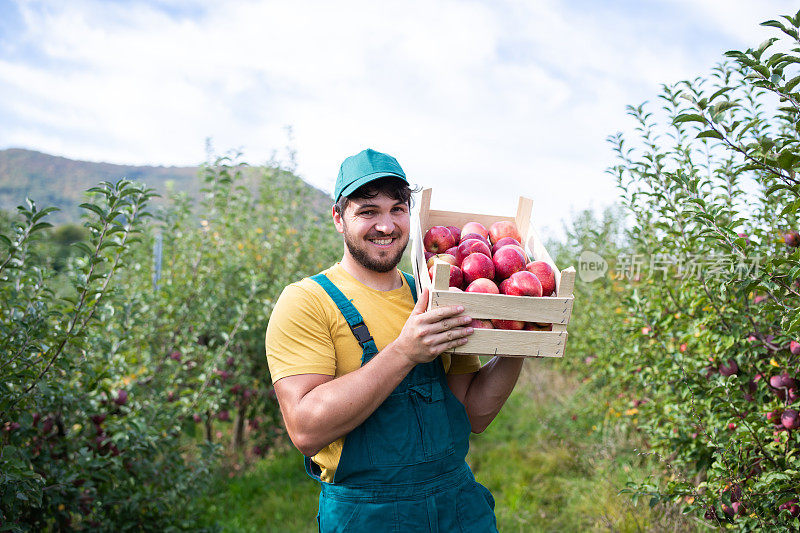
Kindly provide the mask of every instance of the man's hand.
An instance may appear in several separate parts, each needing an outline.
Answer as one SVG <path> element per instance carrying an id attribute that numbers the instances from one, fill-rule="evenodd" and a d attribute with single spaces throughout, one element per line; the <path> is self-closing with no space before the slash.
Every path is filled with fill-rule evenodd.
<path id="1" fill-rule="evenodd" d="M 462 306 L 448 306 L 426 311 L 428 300 L 428 289 L 424 289 L 397 339 L 391 345 L 393 350 L 405 356 L 412 364 L 426 363 L 436 358 L 439 354 L 465 344 L 472 333 L 474 328 L 468 326 L 472 320 L 469 316 L 457 316 L 465 310 Z"/>

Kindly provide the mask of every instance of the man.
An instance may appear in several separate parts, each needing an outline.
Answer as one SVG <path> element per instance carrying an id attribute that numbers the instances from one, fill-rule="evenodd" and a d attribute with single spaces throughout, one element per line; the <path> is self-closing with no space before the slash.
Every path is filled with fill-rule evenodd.
<path id="1" fill-rule="evenodd" d="M 499 411 L 516 383 L 522 364 L 522 358 L 494 358 L 482 367 L 476 356 L 451 355 L 446 352 L 469 341 L 471 319 L 459 305 L 427 311 L 427 290 L 416 299 L 413 278 L 396 268 L 409 241 L 411 192 L 406 175 L 394 157 L 367 149 L 343 161 L 335 187 L 332 216 L 335 229 L 344 236 L 343 260 L 320 274 L 287 286 L 276 304 L 267 329 L 266 344 L 269 367 L 287 431 L 294 445 L 306 456 L 306 471 L 322 483 L 318 518 L 320 531 L 380 532 L 385 531 L 496 531 L 493 499 L 489 491 L 475 481 L 465 460 L 470 432 L 482 432 Z"/>

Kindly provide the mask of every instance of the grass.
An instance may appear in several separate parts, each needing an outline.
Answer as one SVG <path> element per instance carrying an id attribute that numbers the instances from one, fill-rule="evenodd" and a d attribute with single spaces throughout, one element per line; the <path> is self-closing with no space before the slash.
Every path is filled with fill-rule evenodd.
<path id="1" fill-rule="evenodd" d="M 490 489 L 495 497 L 498 526 L 501 532 L 613 531 L 626 532 L 653 531 L 691 531 L 703 528 L 670 506 L 660 505 L 650 509 L 645 499 L 635 506 L 628 495 L 618 493 L 629 480 L 644 481 L 656 468 L 633 450 L 642 444 L 615 424 L 603 424 L 606 416 L 605 400 L 592 395 L 589 390 L 555 370 L 552 360 L 528 360 L 514 393 L 486 433 L 472 436 L 468 460 L 478 480 Z M 223 472 L 211 483 L 206 514 L 226 531 L 246 531 L 316 532 L 318 485 L 305 475 L 300 454 L 293 450 L 287 449 L 258 462 L 244 473 Z"/>

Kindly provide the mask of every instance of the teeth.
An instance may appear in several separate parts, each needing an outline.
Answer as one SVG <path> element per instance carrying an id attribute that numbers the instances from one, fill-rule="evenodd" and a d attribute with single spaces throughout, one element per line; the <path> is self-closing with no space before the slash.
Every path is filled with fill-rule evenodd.
<path id="1" fill-rule="evenodd" d="M 373 239 L 372 242 L 379 245 L 386 245 L 391 243 L 393 239 L 389 238 L 391 239 Z"/>

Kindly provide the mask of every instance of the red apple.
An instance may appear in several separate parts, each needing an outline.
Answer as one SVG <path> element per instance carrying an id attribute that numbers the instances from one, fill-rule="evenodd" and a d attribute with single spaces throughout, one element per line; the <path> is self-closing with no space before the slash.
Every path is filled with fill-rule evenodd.
<path id="1" fill-rule="evenodd" d="M 796 380 L 791 377 L 785 371 L 781 374 L 772 376 L 769 381 L 770 386 L 777 389 L 786 388 L 794 388 L 797 384 Z"/>
<path id="2" fill-rule="evenodd" d="M 478 329 L 494 329 L 493 325 L 491 320 L 485 319 L 473 319 L 469 326 Z"/>
<path id="3" fill-rule="evenodd" d="M 128 395 L 127 391 L 123 390 L 119 390 L 117 395 L 114 399 L 114 403 L 120 406 L 124 405 L 126 404 L 128 399 Z"/>
<path id="4" fill-rule="evenodd" d="M 535 331 L 552 331 L 553 327 L 552 323 L 542 323 L 526 322 L 524 330 Z"/>
<path id="5" fill-rule="evenodd" d="M 526 269 L 526 258 L 520 247 L 512 245 L 506 245 L 497 250 L 493 257 L 496 278 L 500 280 L 504 280 L 515 273 Z"/>
<path id="6" fill-rule="evenodd" d="M 446 226 L 447 228 L 450 232 L 454 239 L 455 244 L 458 244 L 460 241 L 461 229 L 455 226 Z"/>
<path id="7" fill-rule="evenodd" d="M 800 246 L 800 235 L 797 231 L 793 230 L 784 234 L 784 241 L 787 246 L 792 247 L 796 247 Z"/>
<path id="8" fill-rule="evenodd" d="M 449 288 L 449 291 L 456 292 L 463 292 L 462 288 L 451 286 Z M 463 277 L 463 272 L 462 275 Z"/>
<path id="9" fill-rule="evenodd" d="M 505 237 L 510 237 L 521 243 L 522 238 L 516 227 L 515 223 L 510 221 L 499 221 L 492 224 L 488 230 L 489 238 L 492 243 L 496 243 L 501 239 Z"/>
<path id="10" fill-rule="evenodd" d="M 498 251 L 503 248 L 507 247 L 511 247 L 519 250 L 523 255 L 526 259 L 526 263 L 529 261 L 527 253 L 522 246 L 520 246 L 513 244 L 508 244 L 498 248 Z"/>
<path id="11" fill-rule="evenodd" d="M 538 297 L 542 295 L 542 286 L 537 277 L 526 269 L 512 274 L 508 279 L 501 283 L 500 287 L 503 294 L 515 296 L 529 296 Z"/>
<path id="12" fill-rule="evenodd" d="M 460 289 L 463 285 L 463 273 L 461 269 L 457 266 L 451 264 L 449 271 L 449 287 L 455 287 Z M 434 278 L 434 265 L 431 265 L 429 269 L 429 274 L 432 281 Z"/>
<path id="13" fill-rule="evenodd" d="M 791 354 L 796 355 L 800 355 L 800 342 L 793 340 L 790 343 L 789 347 Z"/>
<path id="14" fill-rule="evenodd" d="M 460 266 L 464 276 L 464 284 L 469 285 L 475 280 L 481 278 L 493 279 L 495 275 L 494 263 L 488 256 L 481 253 L 473 253 L 466 256 Z"/>
<path id="15" fill-rule="evenodd" d="M 793 409 L 786 409 L 781 415 L 781 424 L 787 429 L 791 430 L 800 428 L 800 417 L 797 410 Z"/>
<path id="16" fill-rule="evenodd" d="M 476 233 L 488 239 L 488 231 L 482 223 L 476 222 L 468 222 L 462 227 L 461 231 L 462 241 L 464 236 L 470 233 Z"/>
<path id="17" fill-rule="evenodd" d="M 427 264 L 428 268 L 430 268 L 434 265 L 436 258 L 442 261 L 452 265 L 457 266 L 456 257 L 452 255 L 444 253 L 440 253 L 442 254 L 437 254 L 428 259 Z"/>
<path id="18" fill-rule="evenodd" d="M 484 293 L 493 294 L 499 294 L 499 290 L 497 286 L 491 279 L 483 278 L 478 278 L 469 284 L 464 292 Z"/>
<path id="19" fill-rule="evenodd" d="M 523 330 L 525 326 L 525 322 L 521 321 L 512 320 L 496 319 L 492 319 L 492 324 L 496 329 L 513 330 Z"/>
<path id="20" fill-rule="evenodd" d="M 719 367 L 719 371 L 722 376 L 729 376 L 734 375 L 738 373 L 739 369 L 737 362 L 731 357 L 726 364 L 722 363 Z"/>
<path id="21" fill-rule="evenodd" d="M 427 261 L 436 254 L 433 253 L 426 250 L 425 249 L 424 254 L 425 260 Z"/>
<path id="22" fill-rule="evenodd" d="M 434 226 L 428 230 L 423 238 L 423 243 L 426 250 L 435 253 L 440 253 L 455 245 L 456 243 L 449 229 L 444 226 Z"/>
<path id="23" fill-rule="evenodd" d="M 458 244 L 446 250 L 444 253 L 457 257 Z"/>
<path id="24" fill-rule="evenodd" d="M 497 250 L 501 247 L 509 244 L 513 244 L 521 247 L 521 243 L 513 238 L 511 237 L 503 237 L 493 244 L 492 249 L 492 254 L 496 253 Z"/>
<path id="25" fill-rule="evenodd" d="M 468 233 L 470 234 L 466 234 L 460 239 L 459 243 L 465 241 L 469 239 L 477 239 L 483 241 L 491 250 L 491 244 L 488 239 L 479 234 L 475 233 Z"/>
<path id="26" fill-rule="evenodd" d="M 469 255 L 477 252 L 485 255 L 489 258 L 491 258 L 491 251 L 488 245 L 482 241 L 477 239 L 468 239 L 459 244 L 457 251 L 456 258 L 458 265 L 462 265 L 465 258 Z"/>
<path id="27" fill-rule="evenodd" d="M 554 294 L 556 287 L 555 274 L 550 264 L 544 261 L 534 261 L 526 264 L 526 270 L 536 275 L 542 286 L 542 296 L 548 296 Z"/>

